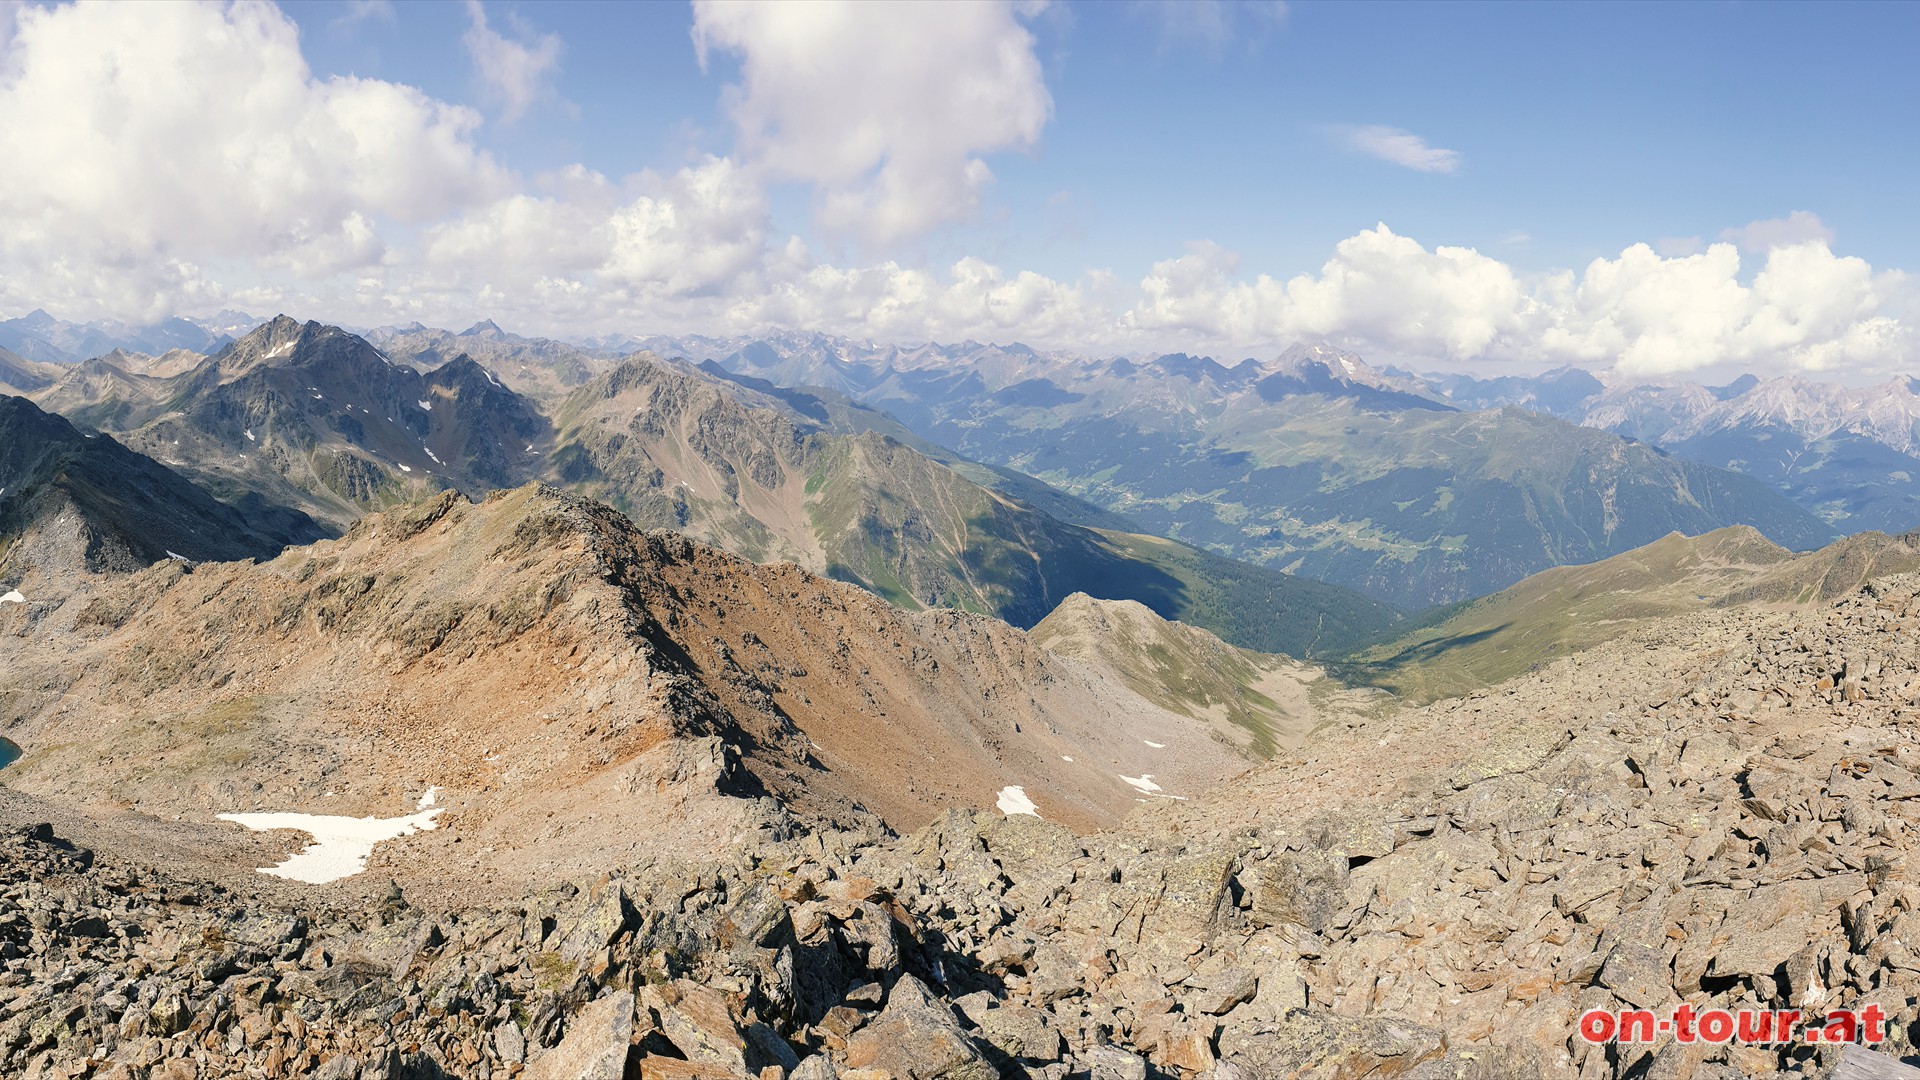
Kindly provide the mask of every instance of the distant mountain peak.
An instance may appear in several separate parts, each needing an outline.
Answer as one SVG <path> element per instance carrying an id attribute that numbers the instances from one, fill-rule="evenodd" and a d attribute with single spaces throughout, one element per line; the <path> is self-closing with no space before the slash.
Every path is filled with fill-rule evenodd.
<path id="1" fill-rule="evenodd" d="M 1256 368 L 1261 377 L 1256 387 L 1263 399 L 1270 401 L 1297 394 L 1319 394 L 1327 396 L 1352 398 L 1364 407 L 1396 409 L 1419 408 L 1451 411 L 1454 407 L 1433 397 L 1427 387 L 1415 380 L 1399 378 L 1374 368 L 1358 356 L 1323 343 L 1300 343 L 1286 349 L 1275 359 Z"/>
<path id="2" fill-rule="evenodd" d="M 505 332 L 491 319 L 483 319 L 455 336 L 462 337 L 478 337 L 501 338 L 506 336 Z"/>

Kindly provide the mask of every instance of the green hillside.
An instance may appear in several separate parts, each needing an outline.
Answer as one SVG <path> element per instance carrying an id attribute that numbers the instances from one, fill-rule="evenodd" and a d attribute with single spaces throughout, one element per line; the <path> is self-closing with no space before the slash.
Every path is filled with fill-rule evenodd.
<path id="1" fill-rule="evenodd" d="M 1555 568 L 1533 576 L 1497 594 L 1433 611 L 1390 633 L 1390 637 L 1359 647 L 1336 668 L 1348 680 L 1384 688 L 1417 702 L 1454 696 L 1509 679 L 1537 666 L 1612 639 L 1645 622 L 1685 612 L 1750 603 L 1800 605 L 1832 601 L 1872 577 L 1920 569 L 1920 547 L 1911 539 L 1866 532 L 1799 556 L 1767 541 L 1755 530 L 1741 525 L 1690 538 L 1676 533 L 1638 549 L 1593 564 Z"/>

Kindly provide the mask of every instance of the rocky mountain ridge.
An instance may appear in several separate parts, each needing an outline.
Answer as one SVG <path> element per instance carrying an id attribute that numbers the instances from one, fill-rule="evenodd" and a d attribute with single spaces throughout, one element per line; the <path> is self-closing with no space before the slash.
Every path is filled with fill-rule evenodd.
<path id="1" fill-rule="evenodd" d="M 646 849 L 714 850 L 743 828 L 776 827 L 788 810 L 828 821 L 916 827 L 948 806 L 994 807 L 1013 788 L 1030 811 L 1083 829 L 1116 820 L 1144 798 L 1188 796 L 1252 764 L 1200 720 L 1166 711 L 1097 671 L 1067 666 L 1002 622 L 955 612 L 902 613 L 856 587 L 817 579 L 790 565 L 757 566 L 671 533 L 643 533 L 611 508 L 535 485 L 472 504 L 453 494 L 361 520 L 342 539 L 289 549 L 270 562 L 158 566 L 79 589 L 41 592 L 34 612 L 0 609 L 0 730 L 27 752 L 6 770 L 11 789 L 97 815 L 126 812 L 143 818 L 262 811 L 388 816 L 431 788 L 469 844 L 455 851 L 428 833 L 433 857 L 515 886 L 564 866 Z M 669 820 L 634 850 L 619 821 L 658 814 Z M 771 795 L 784 810 L 754 825 L 755 803 L 718 794 Z"/>

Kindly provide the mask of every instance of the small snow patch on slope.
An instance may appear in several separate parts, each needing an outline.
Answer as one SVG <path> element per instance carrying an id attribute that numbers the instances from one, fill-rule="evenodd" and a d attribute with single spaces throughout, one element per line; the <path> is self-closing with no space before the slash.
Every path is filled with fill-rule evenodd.
<path id="1" fill-rule="evenodd" d="M 432 403 L 427 400 L 419 400 L 415 403 L 423 410 L 428 411 L 432 411 Z"/>
<path id="2" fill-rule="evenodd" d="M 1158 743 L 1148 740 L 1142 739 L 1143 743 L 1148 746 L 1155 749 L 1162 749 L 1166 748 L 1166 744 Z"/>
<path id="3" fill-rule="evenodd" d="M 23 604 L 27 602 L 25 597 L 17 590 L 12 590 L 0 596 L 0 603 L 19 603 Z"/>
<path id="4" fill-rule="evenodd" d="M 1144 793 L 1153 793 L 1161 790 L 1160 786 L 1152 781 L 1153 774 L 1144 774 L 1140 777 L 1135 778 L 1119 776 L 1122 781 Z"/>
<path id="5" fill-rule="evenodd" d="M 1040 817 L 1036 806 L 1026 794 L 1022 786 L 1007 786 L 1000 790 L 997 797 L 996 808 L 1007 816 L 1022 814 Z"/>
<path id="6" fill-rule="evenodd" d="M 219 814 L 218 818 L 257 831 L 288 830 L 305 832 L 314 839 L 307 847 L 276 866 L 259 868 L 260 873 L 318 885 L 357 875 L 366 869 L 367 860 L 380 842 L 436 828 L 435 819 L 445 808 L 433 808 L 403 817 L 386 819 L 285 813 Z"/>

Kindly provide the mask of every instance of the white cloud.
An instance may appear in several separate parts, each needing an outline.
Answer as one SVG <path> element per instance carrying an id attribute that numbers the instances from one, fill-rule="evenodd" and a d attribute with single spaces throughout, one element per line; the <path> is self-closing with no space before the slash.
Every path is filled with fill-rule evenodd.
<path id="1" fill-rule="evenodd" d="M 332 25 L 337 29 L 345 30 L 355 27 L 364 22 L 375 21 L 391 24 L 396 21 L 396 13 L 391 0 L 347 0 L 340 14 L 333 21 Z"/>
<path id="2" fill-rule="evenodd" d="M 1452 173 L 1458 170 L 1463 157 L 1457 151 L 1429 146 L 1422 137 L 1399 128 L 1380 125 L 1341 125 L 1330 129 L 1336 140 L 1349 149 L 1391 164 L 1422 172 Z"/>
<path id="3" fill-rule="evenodd" d="M 884 248 L 974 215 L 993 176 L 981 154 L 1034 147 L 1052 109 L 1032 36 L 1019 20 L 1020 10 L 1002 0 L 961 3 L 864 4 L 835 0 L 798 4 L 695 0 L 694 40 L 704 66 L 721 50 L 739 55 L 741 82 L 727 91 L 743 161 L 781 178 L 814 184 L 816 223 L 830 234 L 854 237 L 870 248 Z"/>
<path id="4" fill-rule="evenodd" d="M 1219 343 L 1280 344 L 1299 338 L 1329 338 L 1417 355 L 1459 357 L 1481 356 L 1500 339 L 1518 330 L 1529 303 L 1514 272 L 1502 263 L 1466 248 L 1441 247 L 1431 252 L 1382 225 L 1342 241 L 1318 275 L 1300 275 L 1284 282 L 1262 274 L 1251 282 L 1234 281 L 1237 258 L 1214 245 L 1199 245 L 1182 258 L 1157 263 L 1141 285 L 1141 299 L 1124 318 L 1124 325 L 1150 335 L 1172 328 Z"/>
<path id="5" fill-rule="evenodd" d="M 432 99 L 412 87 L 369 79 L 314 79 L 303 60 L 294 24 L 270 4 L 89 4 L 18 11 L 14 40 L 0 67 L 0 144 L 8 148 L 8 180 L 0 188 L 0 295 L 25 295 L 78 316 L 107 311 L 158 313 L 186 305 L 214 288 L 202 280 L 201 264 L 223 260 L 297 260 L 313 254 L 327 271 L 377 262 L 384 247 L 372 223 L 428 221 L 503 186 L 506 175 L 470 141 L 479 115 Z"/>
<path id="6" fill-rule="evenodd" d="M 1743 252 L 1763 254 L 1776 247 L 1796 245 L 1810 242 L 1831 243 L 1835 234 L 1816 214 L 1805 211 L 1794 211 L 1784 218 L 1756 220 L 1738 228 L 1729 228 L 1722 232 L 1721 239 L 1736 243 Z"/>
<path id="7" fill-rule="evenodd" d="M 1170 331 L 1211 347 L 1270 347 L 1300 338 L 1328 338 L 1357 348 L 1433 360 L 1574 362 L 1652 375 L 1734 364 L 1760 369 L 1884 373 L 1906 363 L 1917 343 L 1911 324 L 1900 316 L 1916 306 L 1911 280 L 1897 272 L 1876 272 L 1859 258 L 1835 256 L 1821 240 L 1772 248 L 1749 283 L 1743 281 L 1740 253 L 1730 244 L 1716 244 L 1699 254 L 1665 258 L 1643 243 L 1629 247 L 1616 259 L 1596 259 L 1579 274 L 1565 271 L 1528 278 L 1473 249 L 1442 247 L 1430 250 L 1381 226 L 1342 241 L 1319 273 L 1281 281 L 1265 276 L 1239 281 L 1233 254 L 1206 244 L 1157 265 L 1141 284 L 1140 299 L 1119 321 L 1125 338 L 1163 342 Z"/>
<path id="8" fill-rule="evenodd" d="M 1576 270 L 1529 275 L 1471 247 L 1428 247 L 1381 224 L 1340 241 L 1317 271 L 1284 277 L 1258 273 L 1231 249 L 1198 242 L 1131 282 L 1097 269 L 1069 282 L 967 256 L 933 268 L 897 261 L 837 266 L 773 227 L 769 176 L 818 184 L 822 220 L 872 241 L 896 240 L 972 212 L 987 180 L 980 154 L 1033 144 L 1049 105 L 1019 13 L 1003 6 L 862 8 L 878 30 L 840 8 L 700 7 L 703 47 L 741 53 L 743 76 L 730 105 L 742 132 L 739 151 L 674 170 L 611 178 L 579 165 L 531 179 L 510 174 L 473 145 L 480 115 L 400 84 L 312 77 L 292 23 L 271 5 L 244 3 L 13 8 L 18 32 L 0 62 L 0 143 L 10 150 L 8 182 L 0 185 L 0 304 L 12 313 L 43 305 L 66 317 L 141 320 L 235 306 L 369 325 L 414 320 L 458 327 L 484 314 L 531 333 L 747 332 L 790 326 L 885 340 L 980 339 L 1091 351 L 1272 351 L 1298 338 L 1326 339 L 1398 359 L 1614 365 L 1646 374 L 1734 364 L 1760 371 L 1888 372 L 1910 361 L 1920 296 L 1907 276 L 1834 253 L 1820 219 L 1806 212 L 1736 230 L 1740 243 L 1635 245 Z M 978 70 L 976 80 L 954 74 L 955 56 Z M 925 40 L 934 23 L 953 56 Z M 895 50 L 879 40 L 910 23 Z M 807 64 L 827 72 L 809 89 Z"/>
<path id="9" fill-rule="evenodd" d="M 1237 40 L 1257 45 L 1272 30 L 1286 26 L 1290 8 L 1284 0 L 1267 0 L 1263 3 L 1246 0 L 1139 0 L 1135 9 L 1149 14 L 1157 23 L 1163 48 L 1195 43 L 1216 53 Z"/>
<path id="10" fill-rule="evenodd" d="M 515 193 L 427 231 L 424 262 L 451 296 L 466 288 L 523 289 L 566 282 L 655 299 L 700 296 L 753 288 L 768 257 L 768 208 L 765 194 L 729 159 L 712 158 L 670 174 L 642 173 L 619 185 L 580 167 L 547 179 L 548 194 Z"/>
<path id="11" fill-rule="evenodd" d="M 1631 245 L 1617 260 L 1595 259 L 1576 284 L 1570 274 L 1558 275 L 1541 290 L 1548 323 L 1538 330 L 1539 347 L 1559 359 L 1613 365 L 1634 373 L 1670 373 L 1734 363 L 1777 369 L 1879 371 L 1902 361 L 1909 331 L 1879 312 L 1905 283 L 1900 274 L 1877 274 L 1862 259 L 1835 256 L 1821 240 L 1771 249 L 1750 284 L 1740 281 L 1742 262 L 1734 245 L 1719 243 L 1696 255 L 1664 259 L 1646 245 Z"/>
<path id="12" fill-rule="evenodd" d="M 26 8 L 26 0 L 0 0 L 0 51 L 4 51 L 9 45 L 14 33 L 17 17 Z"/>
<path id="13" fill-rule="evenodd" d="M 536 34 L 512 17 L 517 39 L 507 37 L 491 27 L 480 0 L 467 0 L 466 7 L 469 23 L 463 41 L 478 77 L 491 96 L 502 104 L 502 119 L 510 122 L 523 116 L 534 103 L 552 93 L 552 80 L 557 73 L 562 47 L 561 39 L 556 34 Z"/>

